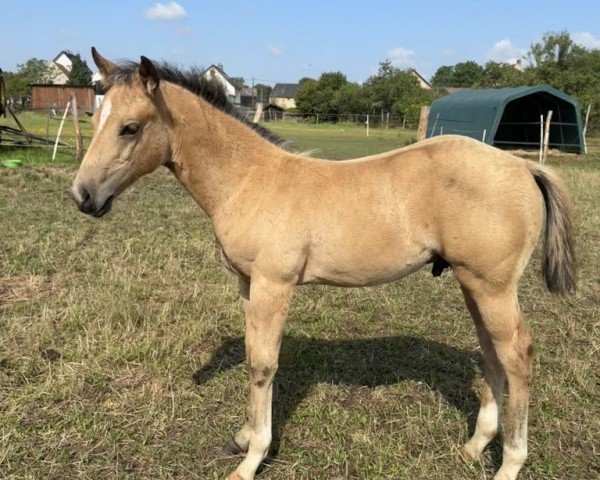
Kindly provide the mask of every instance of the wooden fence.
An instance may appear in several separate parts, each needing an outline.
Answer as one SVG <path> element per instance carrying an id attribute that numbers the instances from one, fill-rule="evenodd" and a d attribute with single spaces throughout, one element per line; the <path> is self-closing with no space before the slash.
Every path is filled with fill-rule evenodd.
<path id="1" fill-rule="evenodd" d="M 94 109 L 94 100 L 95 92 L 93 87 L 89 86 L 59 85 L 51 85 L 33 84 L 31 87 L 31 109 L 41 109 L 56 108 L 63 109 L 74 94 L 79 108 L 85 111 Z"/>

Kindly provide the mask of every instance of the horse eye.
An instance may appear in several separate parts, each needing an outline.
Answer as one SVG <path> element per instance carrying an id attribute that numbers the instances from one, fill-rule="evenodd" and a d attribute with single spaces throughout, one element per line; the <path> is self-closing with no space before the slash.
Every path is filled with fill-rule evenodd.
<path id="1" fill-rule="evenodd" d="M 133 135 L 137 133 L 140 125 L 137 123 L 132 123 L 125 125 L 122 129 L 119 136 L 128 136 Z"/>

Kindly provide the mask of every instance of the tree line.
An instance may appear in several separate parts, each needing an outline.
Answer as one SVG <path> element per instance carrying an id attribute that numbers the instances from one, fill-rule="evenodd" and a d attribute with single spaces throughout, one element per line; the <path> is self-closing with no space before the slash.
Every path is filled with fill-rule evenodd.
<path id="1" fill-rule="evenodd" d="M 441 66 L 435 73 L 432 79 L 432 85 L 438 89 L 443 87 L 491 88 L 514 87 L 541 84 L 547 84 L 576 98 L 584 111 L 591 104 L 592 121 L 596 123 L 600 122 L 600 49 L 586 48 L 575 43 L 567 31 L 547 32 L 539 42 L 532 44 L 525 57 L 521 70 L 510 64 L 489 61 L 482 66 L 472 61 L 462 62 L 452 66 Z"/>
<path id="2" fill-rule="evenodd" d="M 347 77 L 341 72 L 325 72 L 317 79 L 305 78 L 299 81 L 300 87 L 295 97 L 297 112 L 307 115 L 366 114 L 378 114 L 382 113 L 415 118 L 423 105 L 428 105 L 435 97 L 432 91 L 422 89 L 416 76 L 408 69 L 402 69 L 394 66 L 388 59 L 379 64 L 378 72 L 370 77 L 362 84 L 348 81 Z"/>
<path id="3" fill-rule="evenodd" d="M 592 123 L 600 123 L 600 50 L 583 47 L 575 43 L 567 31 L 546 33 L 540 42 L 532 44 L 520 65 L 490 61 L 482 65 L 474 61 L 461 62 L 453 65 L 439 67 L 431 79 L 432 90 L 421 89 L 418 80 L 411 70 L 394 67 L 389 60 L 381 62 L 377 74 L 370 77 L 362 84 L 350 82 L 342 72 L 325 72 L 317 79 L 302 79 L 300 88 L 295 98 L 298 112 L 307 115 L 315 114 L 384 113 L 415 118 L 422 106 L 430 104 L 434 99 L 447 94 L 449 87 L 478 88 L 496 88 L 543 84 L 548 84 L 576 98 L 584 109 L 591 105 Z"/>

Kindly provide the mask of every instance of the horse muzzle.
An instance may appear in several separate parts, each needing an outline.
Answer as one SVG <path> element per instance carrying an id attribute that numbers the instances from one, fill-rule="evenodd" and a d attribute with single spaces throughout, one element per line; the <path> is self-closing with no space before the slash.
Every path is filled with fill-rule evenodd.
<path id="1" fill-rule="evenodd" d="M 99 218 L 103 216 L 110 211 L 114 195 L 111 195 L 99 202 L 92 192 L 89 191 L 85 186 L 74 184 L 71 189 L 71 194 L 79 209 L 83 213 Z"/>

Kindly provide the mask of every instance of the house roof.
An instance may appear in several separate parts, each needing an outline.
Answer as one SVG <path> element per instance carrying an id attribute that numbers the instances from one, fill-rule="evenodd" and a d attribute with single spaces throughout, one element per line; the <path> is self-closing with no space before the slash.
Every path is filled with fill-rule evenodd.
<path id="1" fill-rule="evenodd" d="M 432 88 L 431 83 L 420 74 L 416 69 L 412 68 L 410 68 L 409 71 L 414 75 L 430 89 Z"/>
<path id="2" fill-rule="evenodd" d="M 276 110 L 284 113 L 285 109 L 277 105 L 270 103 L 263 109 L 266 110 Z"/>
<path id="3" fill-rule="evenodd" d="M 221 66 L 214 64 L 213 64 L 204 70 L 203 74 L 214 68 L 216 70 L 230 83 L 231 83 L 230 77 L 226 74 Z"/>
<path id="4" fill-rule="evenodd" d="M 71 53 L 65 50 L 63 50 L 51 61 L 55 62 L 60 56 L 64 54 L 65 55 L 71 60 L 72 60 L 73 56 Z"/>
<path id="5" fill-rule="evenodd" d="M 293 98 L 299 89 L 300 85 L 296 83 L 277 83 L 273 88 L 271 92 L 270 97 L 275 98 Z"/>

